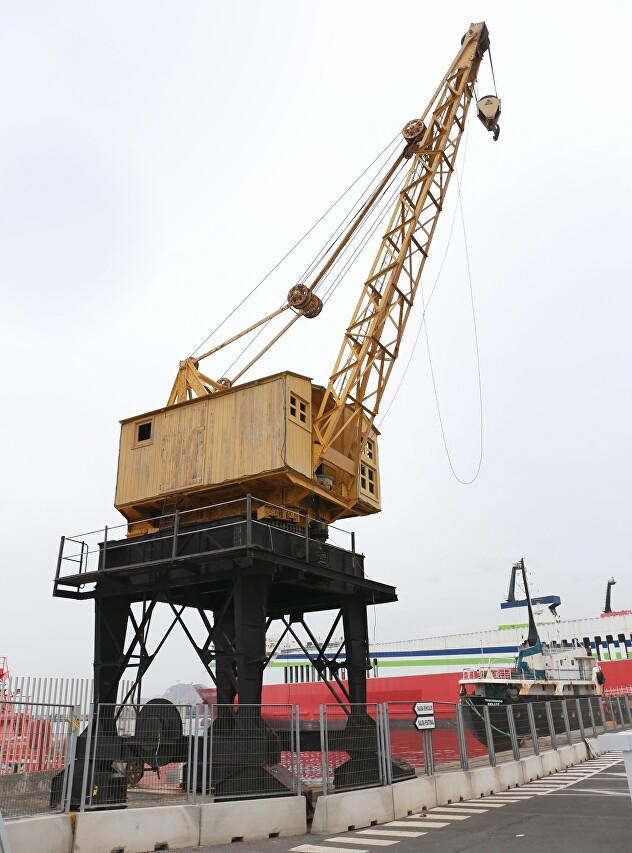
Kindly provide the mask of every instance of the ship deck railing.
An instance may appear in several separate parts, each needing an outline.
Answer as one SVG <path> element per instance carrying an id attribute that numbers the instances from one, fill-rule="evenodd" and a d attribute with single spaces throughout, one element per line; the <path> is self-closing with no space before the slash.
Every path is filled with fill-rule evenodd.
<path id="1" fill-rule="evenodd" d="M 465 683 L 479 681 L 496 681 L 527 682 L 540 681 L 549 682 L 566 681 L 592 683 L 592 677 L 583 673 L 576 668 L 566 669 L 550 669 L 545 673 L 520 670 L 510 667 L 495 666 L 491 665 L 463 669 L 461 682 Z M 632 688 L 628 688 L 631 693 Z"/>

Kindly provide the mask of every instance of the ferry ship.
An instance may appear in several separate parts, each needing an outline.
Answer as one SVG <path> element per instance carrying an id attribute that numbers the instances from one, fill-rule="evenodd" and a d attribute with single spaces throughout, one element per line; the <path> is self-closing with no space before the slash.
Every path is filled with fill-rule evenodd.
<path id="1" fill-rule="evenodd" d="M 500 625 L 497 629 L 371 645 L 367 687 L 367 702 L 428 701 L 458 703 L 461 679 L 474 676 L 481 667 L 505 669 L 515 665 L 520 646 L 527 639 L 528 623 L 516 622 Z M 556 612 L 561 600 L 558 596 L 531 597 L 540 638 L 551 650 L 582 647 L 599 665 L 605 678 L 603 694 L 607 696 L 632 694 L 632 610 L 612 611 L 610 604 L 614 579 L 609 579 L 604 610 L 599 616 L 580 619 L 560 619 Z M 319 705 L 334 701 L 330 689 L 319 675 L 305 652 L 297 647 L 282 647 L 268 665 L 262 700 L 267 704 L 300 704 L 302 715 L 317 715 Z M 500 607 L 511 614 L 528 603 L 516 598 L 516 571 L 514 566 L 507 598 Z M 341 640 L 333 639 L 328 648 L 332 653 L 340 648 Z"/>

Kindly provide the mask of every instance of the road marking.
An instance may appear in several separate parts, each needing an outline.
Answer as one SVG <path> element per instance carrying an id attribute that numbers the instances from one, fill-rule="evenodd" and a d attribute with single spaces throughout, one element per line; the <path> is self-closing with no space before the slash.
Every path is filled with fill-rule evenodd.
<path id="1" fill-rule="evenodd" d="M 449 825 L 449 823 L 432 822 L 409 820 L 407 821 L 395 821 L 387 823 L 386 826 L 393 827 L 414 827 L 428 829 L 440 828 Z"/>
<path id="2" fill-rule="evenodd" d="M 424 832 L 397 830 L 388 830 L 371 828 L 359 831 L 358 834 L 367 835 L 381 835 L 397 837 L 406 837 L 415 838 L 427 834 Z"/>
<path id="3" fill-rule="evenodd" d="M 434 809 L 426 814 L 426 820 L 469 820 L 471 815 L 440 814 L 435 814 Z M 413 817 L 418 817 L 418 815 L 413 815 Z"/>
<path id="4" fill-rule="evenodd" d="M 364 844 L 372 846 L 388 846 L 399 843 L 397 840 L 383 839 L 361 839 L 345 836 L 343 837 L 335 837 L 324 839 L 328 842 L 335 842 L 349 844 L 355 844 L 360 845 Z"/>
<path id="5" fill-rule="evenodd" d="M 488 808 L 471 808 L 455 806 L 441 806 L 433 809 L 434 812 L 456 813 L 477 814 L 486 812 Z"/>
<path id="6" fill-rule="evenodd" d="M 292 853 L 349 853 L 349 848 L 333 847 L 327 847 L 309 844 L 305 844 L 291 849 Z M 363 851 L 356 850 L 355 853 L 369 853 L 371 852 L 367 849 Z"/>
<path id="7" fill-rule="evenodd" d="M 481 809 L 494 808 L 501 808 L 506 804 L 503 802 L 497 802 L 493 803 L 489 801 L 489 798 L 484 798 L 486 799 L 480 801 L 478 804 L 477 801 L 465 801 L 469 807 L 479 807 L 479 804 Z"/>

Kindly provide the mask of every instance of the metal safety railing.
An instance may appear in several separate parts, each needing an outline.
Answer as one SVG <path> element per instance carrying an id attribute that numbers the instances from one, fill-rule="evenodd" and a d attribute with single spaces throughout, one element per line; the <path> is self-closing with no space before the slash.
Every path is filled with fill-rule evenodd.
<path id="1" fill-rule="evenodd" d="M 61 537 L 55 577 L 55 588 L 64 584 L 64 579 L 89 578 L 110 565 L 117 569 L 136 566 L 137 557 L 133 545 L 137 540 L 139 548 L 150 532 L 156 560 L 189 560 L 231 548 L 258 547 L 274 550 L 275 526 L 269 522 L 280 521 L 284 533 L 301 544 L 294 548 L 292 556 L 306 562 L 319 559 L 323 538 L 327 539 L 330 546 L 355 553 L 355 533 L 333 525 L 325 525 L 315 518 L 248 495 L 246 497 L 187 510 L 177 510 L 152 518 L 149 531 L 147 521 L 132 522 L 97 529 L 79 534 Z M 146 565 L 146 556 L 138 564 Z"/>
<path id="2" fill-rule="evenodd" d="M 96 705 L 83 720 L 79 706 L 51 705 L 11 701 L 0 702 L 0 810 L 5 818 L 56 811 L 99 809 L 181 803 L 201 804 L 214 801 L 281 796 L 329 796 L 344 791 L 391 784 L 423 774 L 428 775 L 497 764 L 569 745 L 607 732 L 632 729 L 631 697 L 585 698 L 540 702 L 487 705 L 417 702 L 396 702 L 321 706 L 318 723 L 309 717 L 302 722 L 298 705 L 227 706 L 214 704 L 174 705 L 161 699 L 139 704 Z"/>

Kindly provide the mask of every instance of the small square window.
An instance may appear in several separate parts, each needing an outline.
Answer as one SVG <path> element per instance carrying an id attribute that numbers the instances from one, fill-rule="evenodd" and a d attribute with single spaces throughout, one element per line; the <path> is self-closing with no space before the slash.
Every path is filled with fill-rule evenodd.
<path id="1" fill-rule="evenodd" d="M 307 429 L 309 429 L 309 403 L 303 400 L 296 395 L 292 393 L 289 396 L 288 412 L 290 419 L 303 426 Z"/>
<path id="2" fill-rule="evenodd" d="M 374 469 L 362 463 L 360 465 L 360 487 L 362 491 L 372 496 L 376 496 L 376 473 Z"/>
<path id="3" fill-rule="evenodd" d="M 137 443 L 145 442 L 151 439 L 152 426 L 151 421 L 143 423 L 137 425 Z"/>
<path id="4" fill-rule="evenodd" d="M 364 452 L 368 459 L 373 460 L 374 456 L 374 446 L 372 440 L 366 440 L 364 448 Z"/>

